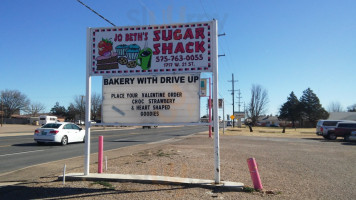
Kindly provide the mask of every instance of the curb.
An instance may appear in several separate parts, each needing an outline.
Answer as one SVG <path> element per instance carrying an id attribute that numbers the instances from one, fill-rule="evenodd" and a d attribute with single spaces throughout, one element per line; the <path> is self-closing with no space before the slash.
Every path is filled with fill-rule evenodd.
<path id="1" fill-rule="evenodd" d="M 74 181 L 103 181 L 126 182 L 131 182 L 149 184 L 154 184 L 177 185 L 182 185 L 194 187 L 209 188 L 209 189 L 214 188 L 231 191 L 242 191 L 245 184 L 238 182 L 233 182 L 223 181 L 219 184 L 215 184 L 213 180 L 187 178 L 175 177 L 162 176 L 146 175 L 122 174 L 104 174 L 92 173 L 88 175 L 83 175 L 83 173 L 71 173 L 65 176 L 65 180 Z M 63 180 L 63 176 L 59 176 L 57 180 Z"/>

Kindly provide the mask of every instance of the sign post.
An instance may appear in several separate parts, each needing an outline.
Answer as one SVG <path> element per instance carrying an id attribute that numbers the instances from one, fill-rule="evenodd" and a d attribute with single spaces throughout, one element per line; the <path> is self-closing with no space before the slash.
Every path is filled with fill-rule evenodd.
<path id="1" fill-rule="evenodd" d="M 86 104 L 85 111 L 85 149 L 84 170 L 84 175 L 89 175 L 90 155 L 90 135 L 91 137 L 90 130 L 90 125 L 91 107 L 91 77 L 90 72 L 91 74 L 90 67 L 89 67 L 91 63 L 89 57 L 90 59 L 91 53 L 91 46 L 90 48 L 91 39 L 90 35 L 91 35 L 90 29 L 88 29 L 87 32 L 87 50 L 86 54 L 87 58 L 86 65 L 87 63 L 86 72 L 86 99 L 85 106 Z"/>
<path id="2" fill-rule="evenodd" d="M 219 137 L 219 129 L 218 108 L 218 36 L 219 35 L 215 34 L 212 38 L 212 45 L 214 45 L 212 56 L 214 57 L 213 62 L 213 90 L 213 102 L 214 114 L 213 112 L 214 118 L 214 122 L 213 120 L 214 126 L 214 135 L 215 163 L 215 182 L 216 184 L 220 183 L 220 158 Z M 212 24 L 212 30 L 214 33 L 218 33 L 218 31 L 217 20 L 214 20 Z"/>
<path id="3" fill-rule="evenodd" d="M 211 97 L 211 78 L 209 78 L 209 97 L 208 101 L 209 117 L 209 123 L 211 123 L 212 119 L 212 114 L 211 110 L 212 112 Z M 213 137 L 212 136 L 212 127 L 213 126 L 209 125 L 209 138 Z"/>
<path id="4" fill-rule="evenodd" d="M 224 115 L 225 117 L 224 106 L 224 99 L 222 99 L 222 103 L 223 115 L 223 135 L 225 131 L 225 120 Z"/>

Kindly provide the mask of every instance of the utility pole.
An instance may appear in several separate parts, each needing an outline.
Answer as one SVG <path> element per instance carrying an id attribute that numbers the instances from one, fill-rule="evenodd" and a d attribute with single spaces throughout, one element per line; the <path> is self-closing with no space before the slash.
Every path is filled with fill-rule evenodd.
<path id="1" fill-rule="evenodd" d="M 232 93 L 232 101 L 233 111 L 232 115 L 234 115 L 234 106 L 235 100 L 234 95 L 235 91 L 238 91 L 234 89 L 234 83 L 238 81 L 237 79 L 235 82 L 234 78 L 234 74 L 232 74 L 232 80 L 231 80 L 227 82 L 232 82 L 232 90 L 228 90 L 232 92 L 231 95 Z M 234 119 L 232 125 L 234 126 Z"/>
<path id="2" fill-rule="evenodd" d="M 241 102 L 241 97 L 242 99 L 240 89 L 236 90 L 238 91 L 238 98 L 237 96 L 238 102 L 237 101 L 238 105 L 238 114 L 239 112 L 238 116 L 239 114 L 238 121 L 238 127 L 241 128 L 242 122 L 242 118 L 241 120 L 242 117 L 240 113 L 241 111 L 240 112 Z"/>
<path id="3" fill-rule="evenodd" d="M 238 100 L 237 104 L 238 102 L 238 112 L 240 112 L 241 102 L 241 97 L 242 99 L 240 89 L 236 90 L 238 91 L 238 97 L 237 98 Z"/>

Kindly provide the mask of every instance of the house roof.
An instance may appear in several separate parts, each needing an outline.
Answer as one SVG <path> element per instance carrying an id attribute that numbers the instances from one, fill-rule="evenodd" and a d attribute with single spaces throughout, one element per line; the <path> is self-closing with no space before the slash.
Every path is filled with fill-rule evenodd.
<path id="1" fill-rule="evenodd" d="M 260 116 L 258 119 L 259 122 L 264 122 L 275 121 L 279 121 L 278 117 L 274 116 Z"/>
<path id="2" fill-rule="evenodd" d="M 351 120 L 356 121 L 356 112 L 331 112 L 329 116 L 328 120 Z"/>

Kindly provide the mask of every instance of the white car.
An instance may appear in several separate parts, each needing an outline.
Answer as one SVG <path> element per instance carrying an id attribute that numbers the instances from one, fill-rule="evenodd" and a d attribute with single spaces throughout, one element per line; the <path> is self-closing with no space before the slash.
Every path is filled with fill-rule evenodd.
<path id="1" fill-rule="evenodd" d="M 49 143 L 47 142 L 56 143 L 60 143 L 63 145 L 67 145 L 68 143 L 77 142 L 84 142 L 85 140 L 85 130 L 73 123 L 65 122 L 58 122 L 56 123 L 48 123 L 43 126 L 42 127 L 35 130 L 34 135 L 34 139 L 38 144 Z"/>

